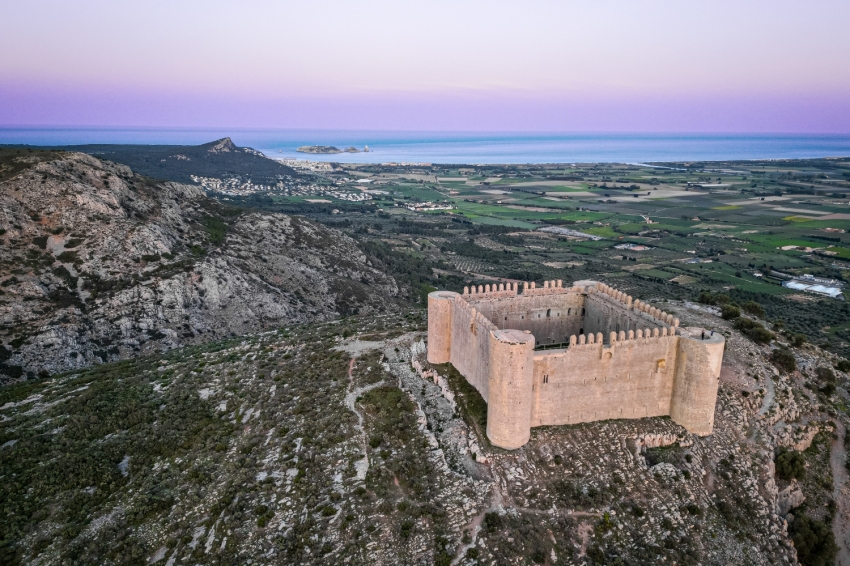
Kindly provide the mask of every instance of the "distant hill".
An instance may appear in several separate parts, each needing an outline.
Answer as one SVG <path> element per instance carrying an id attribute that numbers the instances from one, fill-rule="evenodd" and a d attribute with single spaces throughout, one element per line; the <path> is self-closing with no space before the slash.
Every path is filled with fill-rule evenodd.
<path id="1" fill-rule="evenodd" d="M 272 213 L 251 212 L 221 205 L 196 186 L 155 180 L 135 174 L 130 168 L 80 153 L 0 149 L 0 280 L 0 381 L 66 370 L 297 322 L 334 319 L 356 313 L 370 313 L 389 310 L 398 291 L 395 281 L 370 262 L 354 240 L 340 232 L 301 218 Z M 202 145 L 209 154 L 233 152 L 232 145 L 228 143 Z"/>
<path id="2" fill-rule="evenodd" d="M 342 153 L 342 150 L 334 146 L 301 146 L 296 149 L 297 152 L 315 154 L 335 154 Z"/>
<path id="3" fill-rule="evenodd" d="M 300 176 L 293 169 L 267 157 L 259 151 L 249 148 L 237 146 L 227 137 L 212 142 L 196 146 L 168 145 L 143 145 L 97 144 L 52 147 L 39 149 L 68 150 L 89 154 L 128 166 L 136 172 L 153 178 L 184 183 L 192 183 L 191 176 L 223 178 L 250 178 L 254 183 L 271 184 L 287 176 L 293 178 Z"/>

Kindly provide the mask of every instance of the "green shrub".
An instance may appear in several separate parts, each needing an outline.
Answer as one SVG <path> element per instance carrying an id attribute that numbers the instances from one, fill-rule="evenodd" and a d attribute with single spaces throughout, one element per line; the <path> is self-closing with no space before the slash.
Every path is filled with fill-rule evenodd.
<path id="1" fill-rule="evenodd" d="M 836 363 L 834 367 L 840 371 L 846 372 L 850 372 L 850 361 L 846 360 L 847 359 L 843 359 Z"/>
<path id="2" fill-rule="evenodd" d="M 427 308 L 428 302 L 428 294 L 438 289 L 428 284 L 424 283 L 420 286 L 419 298 L 419 302 L 423 307 Z"/>
<path id="3" fill-rule="evenodd" d="M 56 257 L 60 262 L 71 263 L 78 259 L 78 255 L 76 251 L 64 251 Z"/>
<path id="4" fill-rule="evenodd" d="M 753 320 L 745 318 L 738 318 L 734 324 L 734 328 L 738 330 L 743 334 L 756 343 L 765 344 L 770 342 L 774 337 L 773 333 L 764 328 L 761 324 Z"/>
<path id="5" fill-rule="evenodd" d="M 747 313 L 760 318 L 764 318 L 765 312 L 762 306 L 758 303 L 754 301 L 747 301 L 740 307 Z"/>
<path id="6" fill-rule="evenodd" d="M 786 372 L 792 372 L 796 370 L 796 361 L 792 353 L 786 349 L 775 349 L 771 355 L 771 361 L 776 367 Z"/>
<path id="7" fill-rule="evenodd" d="M 816 370 L 816 374 L 819 379 L 827 383 L 836 383 L 836 377 L 834 373 L 830 368 L 824 367 L 817 367 Z"/>
<path id="8" fill-rule="evenodd" d="M 787 481 L 794 479 L 802 479 L 805 474 L 805 459 L 802 453 L 792 450 L 788 450 L 785 448 L 781 448 L 775 458 L 775 463 L 776 475 L 780 478 Z"/>
<path id="9" fill-rule="evenodd" d="M 204 224 L 210 243 L 217 245 L 224 243 L 226 234 L 226 224 L 221 219 L 211 216 L 204 217 Z"/>
<path id="10" fill-rule="evenodd" d="M 492 533 L 502 528 L 503 524 L 502 518 L 498 512 L 487 512 L 485 514 L 483 523 L 486 532 Z"/>
<path id="11" fill-rule="evenodd" d="M 721 317 L 726 320 L 731 320 L 739 318 L 741 314 L 740 309 L 736 305 L 732 304 L 726 304 L 721 307 Z"/>
<path id="12" fill-rule="evenodd" d="M 834 564 L 838 550 L 831 527 L 827 523 L 804 516 L 799 516 L 790 524 L 790 533 L 792 537 L 799 562 L 805 566 L 826 566 Z"/>
<path id="13" fill-rule="evenodd" d="M 750 330 L 744 333 L 746 336 L 756 343 L 765 344 L 769 343 L 774 337 L 774 336 L 771 332 L 764 328 L 759 326 Z"/>
<path id="14" fill-rule="evenodd" d="M 703 291 L 699 296 L 697 300 L 700 303 L 704 304 L 713 305 L 714 303 L 714 299 L 713 295 L 709 292 Z"/>

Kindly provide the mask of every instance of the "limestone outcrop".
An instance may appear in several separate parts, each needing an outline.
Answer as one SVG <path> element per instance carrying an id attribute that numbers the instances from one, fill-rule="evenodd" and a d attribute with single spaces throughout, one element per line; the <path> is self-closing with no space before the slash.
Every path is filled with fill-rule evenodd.
<path id="1" fill-rule="evenodd" d="M 375 312 L 389 308 L 397 291 L 395 280 L 371 265 L 354 240 L 340 232 L 303 219 L 282 214 L 243 211 L 223 206 L 194 186 L 157 181 L 134 174 L 129 168 L 80 153 L 4 151 L 0 164 L 0 380 L 19 379 L 45 372 L 52 373 L 287 324 L 329 319 L 358 312 Z"/>

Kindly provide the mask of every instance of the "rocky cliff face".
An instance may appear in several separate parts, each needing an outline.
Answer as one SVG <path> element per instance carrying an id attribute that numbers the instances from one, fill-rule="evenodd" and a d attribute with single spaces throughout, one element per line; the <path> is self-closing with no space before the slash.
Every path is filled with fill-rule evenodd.
<path id="1" fill-rule="evenodd" d="M 330 319 L 347 314 L 384 310 L 397 293 L 396 281 L 372 267 L 352 239 L 337 231 L 288 215 L 245 212 L 224 207 L 205 196 L 201 188 L 173 183 L 162 183 L 134 174 L 129 168 L 79 153 L 10 151 L 0 153 L 0 365 L 0 379 L 7 380 L 61 371 L 293 322 Z"/>

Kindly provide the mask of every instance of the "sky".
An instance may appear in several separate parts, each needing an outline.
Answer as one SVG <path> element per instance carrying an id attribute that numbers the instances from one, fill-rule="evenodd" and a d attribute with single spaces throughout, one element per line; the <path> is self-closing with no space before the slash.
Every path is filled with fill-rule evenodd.
<path id="1" fill-rule="evenodd" d="M 29 0 L 4 3 L 0 52 L 0 125 L 66 125 L 477 131 L 783 132 L 850 133 L 850 3 L 845 0 L 731 0 L 693 1 L 576 0 L 475 1 L 453 0 L 356 1 L 186 0 L 107 1 Z"/>

